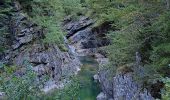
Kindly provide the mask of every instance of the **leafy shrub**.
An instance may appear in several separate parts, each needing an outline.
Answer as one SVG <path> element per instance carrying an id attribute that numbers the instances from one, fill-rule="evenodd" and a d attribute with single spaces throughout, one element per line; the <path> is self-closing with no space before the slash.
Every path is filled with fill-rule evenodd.
<path id="1" fill-rule="evenodd" d="M 17 69 L 18 71 L 17 67 L 13 66 L 9 67 L 5 66 L 5 69 L 3 73 L 2 72 L 0 79 L 1 77 L 0 85 L 1 83 L 1 89 L 4 93 L 5 92 L 6 99 L 11 100 L 27 100 L 25 99 L 30 100 L 30 99 L 33 100 L 37 100 L 39 98 L 40 92 L 39 88 L 39 84 L 36 79 L 36 74 L 29 68 L 31 67 L 26 68 L 25 73 L 23 75 L 19 76 L 18 77 L 15 73 Z M 20 75 L 22 73 L 21 71 Z"/>
<path id="2" fill-rule="evenodd" d="M 170 96 L 170 78 L 164 78 L 163 81 L 165 83 L 165 87 L 163 91 L 162 89 L 162 100 L 169 100 Z"/>
<path id="3" fill-rule="evenodd" d="M 53 93 L 48 93 L 48 94 L 43 96 L 43 98 L 50 100 L 75 100 L 79 97 L 77 97 L 78 95 L 78 91 L 80 88 L 80 84 L 78 83 L 78 79 L 77 78 L 73 76 L 70 80 L 72 80 L 68 82 L 70 83 L 67 83 L 63 89 L 59 89 L 54 91 L 51 92 Z"/>

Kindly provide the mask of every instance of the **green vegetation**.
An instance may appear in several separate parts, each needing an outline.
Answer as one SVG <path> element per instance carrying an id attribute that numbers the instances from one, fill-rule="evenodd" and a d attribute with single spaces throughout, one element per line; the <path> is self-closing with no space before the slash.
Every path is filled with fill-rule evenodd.
<path id="1" fill-rule="evenodd" d="M 162 100 L 169 100 L 170 96 L 170 79 L 168 78 L 164 78 L 163 80 L 165 84 L 165 88 L 162 92 Z"/>
<path id="2" fill-rule="evenodd" d="M 111 62 L 111 66 L 110 67 L 116 66 L 116 68 L 111 68 L 109 69 L 114 69 L 112 74 L 114 74 L 116 70 L 119 66 L 121 66 L 135 62 L 136 58 L 136 52 L 139 52 L 141 56 L 141 61 L 144 66 L 144 74 L 143 78 L 145 78 L 144 82 L 152 83 L 154 79 L 157 80 L 161 80 L 161 79 L 160 75 L 165 76 L 167 75 L 169 67 L 168 66 L 170 63 L 170 27 L 170 21 L 168 20 L 170 15 L 168 4 L 169 6 L 169 4 L 168 0 L 165 1 L 157 0 L 105 0 L 87 0 L 88 3 L 87 3 L 89 11 L 88 15 L 89 15 L 93 18 L 97 19 L 97 22 L 95 26 L 100 26 L 102 23 L 107 22 L 112 22 L 112 27 L 114 31 L 112 31 L 108 32 L 108 37 L 112 40 L 112 44 L 106 47 L 107 52 Z M 148 81 L 152 79 L 152 82 Z"/>
<path id="3" fill-rule="evenodd" d="M 5 92 L 5 98 L 3 99 L 12 100 L 26 100 L 24 99 L 33 100 L 37 100 L 39 97 L 41 92 L 38 91 L 40 91 L 39 87 L 40 85 L 37 81 L 36 75 L 30 68 L 32 67 L 28 66 L 26 69 L 22 70 L 22 69 L 20 70 L 16 68 L 18 67 L 12 66 L 9 67 L 5 66 L 0 69 L 3 70 L 1 74 L 0 75 L 1 75 L 0 80 L 0 86 L 1 84 L 0 89 L 1 91 Z M 25 71 L 25 73 L 23 72 L 21 71 Z"/>
<path id="4" fill-rule="evenodd" d="M 77 80 L 76 76 L 72 76 L 74 77 L 70 78 L 70 82 L 66 84 L 64 88 L 55 90 L 48 93 L 49 94 L 44 94 L 41 99 L 46 100 L 73 100 L 71 99 L 76 100 L 78 95 L 78 91 L 80 88 L 80 84 L 78 82 L 78 78 Z"/>
<path id="5" fill-rule="evenodd" d="M 107 54 L 111 61 L 110 68 L 114 71 L 110 74 L 114 74 L 117 69 L 121 66 L 132 63 L 136 62 L 136 52 L 139 52 L 141 56 L 141 62 L 143 66 L 145 74 L 142 78 L 149 84 L 153 82 L 153 80 L 162 80 L 162 77 L 165 77 L 169 75 L 170 53 L 170 15 L 169 0 L 18 0 L 22 5 L 25 11 L 30 17 L 30 19 L 42 27 L 45 34 L 45 39 L 43 39 L 44 43 L 50 43 L 57 44 L 65 51 L 63 44 L 63 36 L 66 34 L 62 31 L 61 24 L 65 16 L 71 15 L 75 19 L 79 17 L 79 15 L 84 15 L 88 16 L 96 21 L 94 27 L 97 27 L 107 22 L 111 23 L 111 28 L 107 35 L 110 40 L 111 40 L 112 44 L 106 47 Z M 7 96 L 12 95 L 10 91 L 15 90 L 15 91 L 20 90 L 20 86 L 27 86 L 30 81 L 24 81 L 26 80 L 14 77 L 6 83 L 14 84 L 15 83 L 21 83 L 26 82 L 23 84 L 17 84 L 17 90 L 11 88 L 11 90 L 7 90 Z M 169 79 L 164 79 L 165 86 L 165 90 L 162 95 L 164 100 L 168 100 L 170 98 L 169 83 Z M 6 14 L 12 8 L 6 7 L 4 8 L 0 7 L 0 20 L 5 18 Z M 0 21 L 0 38 L 6 33 L 6 28 L 2 26 Z M 18 98 L 25 98 L 26 94 L 18 94 Z M 0 3 L 9 3 L 11 0 L 2 0 Z M 0 52 L 4 51 L 4 46 L 0 45 Z M 58 97 L 61 98 L 65 92 L 60 91 L 61 95 Z M 67 91 L 66 93 L 71 92 L 70 88 L 62 91 Z M 26 87 L 23 93 L 29 91 L 28 87 Z M 73 92 L 74 93 L 69 95 L 75 95 L 73 97 L 78 94 Z M 76 87 L 73 91 L 77 91 Z M 0 39 L 0 43 L 1 44 L 2 39 Z M 30 91 L 31 94 L 35 92 Z M 78 84 L 75 83 L 73 86 Z M 22 78 L 27 78 L 26 76 Z M 10 85 L 5 85 L 10 87 Z"/>
<path id="6" fill-rule="evenodd" d="M 64 16 L 63 13 L 59 13 L 63 11 L 62 10 L 61 6 L 58 5 L 62 5 L 60 4 L 62 3 L 56 0 L 34 0 L 30 1 L 20 0 L 21 4 L 23 5 L 25 9 L 28 13 L 32 21 L 33 21 L 43 28 L 43 30 L 45 34 L 45 39 L 43 41 L 46 43 L 54 43 L 61 44 L 63 43 L 62 39 L 63 40 L 64 33 L 62 31 L 60 26 L 62 17 Z"/>
<path id="7" fill-rule="evenodd" d="M 6 47 L 5 48 L 4 38 L 8 33 L 8 27 L 5 25 L 6 23 L 7 20 L 8 22 L 8 18 L 7 14 L 11 11 L 11 7 L 9 6 L 10 2 L 10 0 L 6 0 L 5 3 L 3 0 L 1 1 L 0 0 L 0 4 L 1 2 L 5 4 L 3 5 L 5 6 L 0 6 L 0 53 L 4 51 Z"/>
<path id="8" fill-rule="evenodd" d="M 65 34 L 62 30 L 61 26 L 61 22 L 62 22 L 65 16 L 70 15 L 74 16 L 75 17 L 78 13 L 82 13 L 83 9 L 83 7 L 81 7 L 80 0 L 30 0 L 32 1 L 19 0 L 22 5 L 23 5 L 25 9 L 28 13 L 33 21 L 37 23 L 38 25 L 42 26 L 43 29 L 46 34 L 44 41 L 46 43 L 52 43 L 59 44 L 63 44 L 63 38 Z"/>

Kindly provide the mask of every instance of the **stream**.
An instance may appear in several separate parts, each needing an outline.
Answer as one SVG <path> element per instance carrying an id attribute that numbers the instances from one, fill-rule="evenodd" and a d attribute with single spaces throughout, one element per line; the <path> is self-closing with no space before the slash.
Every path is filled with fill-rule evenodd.
<path id="1" fill-rule="evenodd" d="M 83 57 L 78 57 L 81 62 L 84 65 L 81 68 L 81 69 L 76 76 L 77 81 L 80 86 L 76 91 L 73 91 L 72 92 L 72 88 L 74 90 L 73 88 L 77 88 L 73 85 L 71 88 L 71 90 L 70 89 L 69 87 L 69 93 L 68 91 L 63 93 L 62 91 L 57 91 L 57 90 L 52 92 L 48 94 L 48 96 L 43 97 L 43 100 L 96 100 L 97 95 L 101 92 L 101 90 L 99 84 L 100 83 L 95 82 L 93 78 L 93 77 L 98 71 L 98 65 L 99 67 L 98 63 L 93 57 L 89 56 L 81 56 Z M 73 96 L 74 94 L 74 92 L 78 93 L 75 95 L 77 96 Z M 60 94 L 60 96 L 58 99 L 58 94 Z M 71 97 L 70 95 L 71 93 Z"/>
<path id="2" fill-rule="evenodd" d="M 79 58 L 83 65 L 80 72 L 78 73 L 78 77 L 77 75 L 79 81 L 81 85 L 81 87 L 78 93 L 79 99 L 77 100 L 96 100 L 97 95 L 100 93 L 100 87 L 98 83 L 93 80 L 93 76 L 97 73 L 98 69 L 98 64 L 96 60 L 92 57 L 87 56 L 85 57 L 79 57 Z"/>

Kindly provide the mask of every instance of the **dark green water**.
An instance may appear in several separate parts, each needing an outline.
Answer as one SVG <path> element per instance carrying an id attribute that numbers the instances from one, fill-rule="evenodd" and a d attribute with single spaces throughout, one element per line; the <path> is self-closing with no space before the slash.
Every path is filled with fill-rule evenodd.
<path id="1" fill-rule="evenodd" d="M 54 92 L 47 94 L 49 95 L 42 98 L 45 100 L 96 100 L 97 95 L 100 93 L 100 87 L 98 83 L 93 80 L 93 76 L 97 73 L 98 69 L 98 63 L 93 59 L 95 58 L 89 57 L 79 57 L 79 58 L 83 65 L 81 68 L 81 70 L 78 74 L 77 76 L 76 74 L 76 83 L 73 83 L 74 85 L 68 88 L 65 89 L 67 90 L 60 90 L 52 91 Z M 78 86 L 74 84 L 78 84 L 77 83 L 79 84 L 79 88 L 76 87 Z M 75 88 L 77 89 L 74 89 Z M 77 95 L 74 95 L 75 94 Z"/>
<path id="2" fill-rule="evenodd" d="M 94 74 L 96 74 L 98 69 L 98 63 L 91 57 L 80 57 L 80 60 L 83 64 L 83 66 L 81 70 L 78 75 L 78 79 L 81 85 L 81 87 L 78 94 L 79 98 L 79 100 L 96 100 L 97 95 L 100 93 L 100 88 L 97 82 L 96 83 L 93 79 Z"/>

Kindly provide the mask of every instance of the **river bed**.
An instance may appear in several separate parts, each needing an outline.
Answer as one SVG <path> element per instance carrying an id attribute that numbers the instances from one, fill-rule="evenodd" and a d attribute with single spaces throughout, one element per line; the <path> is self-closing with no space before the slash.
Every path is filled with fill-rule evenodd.
<path id="1" fill-rule="evenodd" d="M 101 90 L 98 82 L 94 81 L 93 77 L 98 71 L 98 66 L 99 66 L 97 62 L 93 57 L 89 56 L 84 56 L 86 57 L 82 56 L 84 57 L 78 57 L 83 65 L 82 67 L 81 65 L 81 69 L 75 77 L 76 78 L 76 82 L 74 84 L 74 82 L 72 83 L 73 85 L 65 90 L 54 90 L 53 92 L 49 93 L 48 92 L 48 96 L 43 97 L 44 100 L 96 100 L 97 95 L 101 92 Z M 77 85 L 77 82 L 79 86 L 77 89 Z M 74 89 L 75 87 L 76 89 Z"/>

